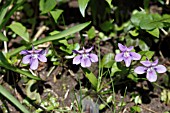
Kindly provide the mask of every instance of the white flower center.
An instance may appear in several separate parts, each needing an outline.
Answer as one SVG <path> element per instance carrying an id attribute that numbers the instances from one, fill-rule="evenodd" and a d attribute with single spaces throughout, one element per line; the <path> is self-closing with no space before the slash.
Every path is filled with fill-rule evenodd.
<path id="1" fill-rule="evenodd" d="M 149 72 L 149 73 L 153 71 L 154 70 L 153 67 L 149 67 L 151 68 L 148 68 L 147 72 Z"/>
<path id="2" fill-rule="evenodd" d="M 38 54 L 32 54 L 33 59 L 34 58 L 38 58 Z"/>
<path id="3" fill-rule="evenodd" d="M 125 51 L 127 52 L 124 52 L 124 57 L 126 58 L 130 56 L 129 52 Z"/>
<path id="4" fill-rule="evenodd" d="M 89 56 L 86 54 L 82 54 L 83 58 L 85 58 Z"/>

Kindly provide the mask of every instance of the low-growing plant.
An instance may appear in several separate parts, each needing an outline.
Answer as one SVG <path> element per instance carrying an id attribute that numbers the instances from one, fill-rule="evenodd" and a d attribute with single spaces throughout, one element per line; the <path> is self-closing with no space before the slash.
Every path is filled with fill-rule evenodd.
<path id="1" fill-rule="evenodd" d="M 143 0 L 143 7 L 137 5 L 138 9 L 136 8 L 132 9 L 128 7 L 127 11 L 121 9 L 121 5 L 126 5 L 118 1 L 110 0 L 80 0 L 76 1 L 44 0 L 35 1 L 31 0 L 0 0 L 0 43 L 1 47 L 0 58 L 0 105 L 3 112 L 10 112 L 8 108 L 10 104 L 18 108 L 21 112 L 28 113 L 33 112 L 37 113 L 44 112 L 78 112 L 82 113 L 88 112 L 92 113 L 107 112 L 111 112 L 115 113 L 124 112 L 128 108 L 130 113 L 142 112 L 143 97 L 143 92 L 151 98 L 150 93 L 159 92 L 157 95 L 164 104 L 170 104 L 169 81 L 169 56 L 164 56 L 161 49 L 164 40 L 169 36 L 170 16 L 166 11 L 163 13 L 153 13 L 149 12 L 149 6 L 153 1 L 151 0 Z M 58 80 L 70 76 L 70 83 L 62 84 L 64 82 L 58 82 Z M 154 2 L 158 4 L 162 7 L 168 3 L 161 0 Z M 72 9 L 80 12 L 75 15 L 78 17 L 72 17 Z M 126 107 L 129 102 L 134 103 L 130 107 Z M 72 78 L 75 83 L 70 85 Z M 169 51 L 168 45 L 165 51 Z M 7 98 L 8 105 L 5 103 Z M 167 77 L 168 80 L 162 79 Z M 72 22 L 75 18 L 76 22 Z M 166 76 L 158 76 L 163 74 Z M 8 85 L 12 86 L 9 89 Z M 55 85 L 59 86 L 56 89 Z M 158 91 L 155 87 L 159 88 Z M 46 86 L 50 84 L 50 87 Z M 147 85 L 145 88 L 143 85 Z M 126 14 L 122 13 L 129 12 Z M 5 96 L 5 101 L 3 99 Z"/>

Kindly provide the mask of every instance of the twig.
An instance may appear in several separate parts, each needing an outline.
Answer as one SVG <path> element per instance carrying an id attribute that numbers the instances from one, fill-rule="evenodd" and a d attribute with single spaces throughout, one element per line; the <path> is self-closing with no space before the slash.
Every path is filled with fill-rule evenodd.
<path id="1" fill-rule="evenodd" d="M 64 97 L 64 101 L 66 99 L 70 90 L 68 89 L 65 94 Z"/>
<path id="2" fill-rule="evenodd" d="M 159 53 L 163 60 L 164 58 L 165 60 L 165 58 L 160 50 Z"/>
<path id="3" fill-rule="evenodd" d="M 5 42 L 4 40 L 4 47 L 5 53 L 8 53 L 7 44 L 6 40 Z M 6 31 L 4 29 L 3 33 L 6 38 Z"/>
<path id="4" fill-rule="evenodd" d="M 32 75 L 37 76 L 30 68 L 29 71 L 30 71 Z"/>
<path id="5" fill-rule="evenodd" d="M 36 41 L 37 39 L 47 28 L 46 26 L 42 26 L 35 35 L 32 41 Z"/>
<path id="6" fill-rule="evenodd" d="M 169 34 L 167 33 L 169 32 L 165 31 L 162 27 L 161 30 L 164 34 L 166 36 Z"/>
<path id="7" fill-rule="evenodd" d="M 53 66 L 50 70 L 47 75 L 48 78 L 52 72 L 55 68 L 57 66 Z"/>
<path id="8" fill-rule="evenodd" d="M 141 106 L 142 108 L 153 113 L 159 113 L 155 111 L 146 107 L 142 105 Z"/>
<path id="9" fill-rule="evenodd" d="M 166 0 L 166 3 L 164 4 L 169 5 L 169 0 Z"/>

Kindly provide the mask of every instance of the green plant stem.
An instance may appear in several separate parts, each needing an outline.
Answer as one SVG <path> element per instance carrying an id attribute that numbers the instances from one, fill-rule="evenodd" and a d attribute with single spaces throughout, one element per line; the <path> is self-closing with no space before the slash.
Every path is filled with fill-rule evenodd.
<path id="1" fill-rule="evenodd" d="M 123 103 L 125 96 L 126 94 L 127 88 L 126 86 L 123 98 L 121 102 L 121 105 L 119 110 L 118 113 L 120 113 L 121 109 L 122 109 Z"/>
<path id="2" fill-rule="evenodd" d="M 112 111 L 111 107 L 109 106 L 107 102 L 104 101 L 100 95 L 98 95 L 99 99 Z"/>
<path id="3" fill-rule="evenodd" d="M 98 80 L 97 84 L 98 82 L 97 87 L 97 92 L 99 92 L 101 88 L 100 89 L 102 76 L 103 71 L 103 67 L 100 67 L 101 65 L 101 59 L 100 55 L 101 57 L 100 50 L 100 43 L 98 43 L 98 51 L 99 63 L 99 75 Z"/>
<path id="4" fill-rule="evenodd" d="M 111 81 L 112 89 L 113 93 L 112 91 L 114 105 L 114 109 L 113 113 L 116 113 L 116 107 L 115 96 L 115 92 L 113 80 L 111 76 L 110 77 L 110 78 L 112 82 Z M 107 70 L 110 72 L 109 69 Z M 111 75 L 112 74 L 110 74 L 110 75 Z"/>

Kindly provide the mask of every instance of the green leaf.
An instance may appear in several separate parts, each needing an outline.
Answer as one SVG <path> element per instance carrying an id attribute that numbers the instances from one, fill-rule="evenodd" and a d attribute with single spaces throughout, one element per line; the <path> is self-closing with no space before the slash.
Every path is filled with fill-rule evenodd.
<path id="1" fill-rule="evenodd" d="M 139 104 L 143 103 L 142 102 L 142 101 L 139 95 L 135 97 L 134 101 L 136 105 Z"/>
<path id="2" fill-rule="evenodd" d="M 104 0 L 110 5 L 108 6 L 112 7 L 112 3 L 111 5 L 112 1 L 113 0 Z"/>
<path id="3" fill-rule="evenodd" d="M 25 25 L 24 27 L 21 23 L 17 22 L 12 23 L 10 26 L 7 26 L 18 35 L 22 37 L 25 41 L 29 42 L 29 32 L 28 34 L 26 27 L 25 29 Z"/>
<path id="4" fill-rule="evenodd" d="M 66 39 L 62 39 L 64 40 L 59 40 L 58 42 L 66 46 L 70 46 L 69 45 Z"/>
<path id="5" fill-rule="evenodd" d="M 121 71 L 118 67 L 116 62 L 114 62 L 113 66 L 112 64 L 111 72 L 111 76 L 114 76 L 115 73 Z"/>
<path id="6" fill-rule="evenodd" d="M 82 69 L 85 74 L 85 75 L 96 90 L 97 86 L 98 81 L 96 77 L 91 71 L 86 68 L 82 68 Z"/>
<path id="7" fill-rule="evenodd" d="M 10 1 L 6 1 L 6 4 L 1 7 L 0 14 L 0 25 L 1 25 L 4 18 L 8 10 L 8 8 L 11 4 L 13 1 L 12 0 Z"/>
<path id="8" fill-rule="evenodd" d="M 129 33 L 133 36 L 135 37 L 139 35 L 139 34 L 136 29 L 134 30 L 130 30 Z"/>
<path id="9" fill-rule="evenodd" d="M 143 17 L 141 21 L 140 20 L 140 25 L 141 29 L 151 30 L 156 28 L 155 23 L 154 24 L 153 19 L 151 15 L 144 15 L 147 17 Z"/>
<path id="10" fill-rule="evenodd" d="M 105 21 L 104 23 L 100 24 L 100 28 L 104 31 L 107 32 L 112 29 L 113 29 L 113 24 L 112 24 L 114 20 L 110 21 Z"/>
<path id="11" fill-rule="evenodd" d="M 0 40 L 4 41 L 8 41 L 8 38 L 6 37 L 0 32 Z"/>
<path id="12" fill-rule="evenodd" d="M 17 99 L 7 91 L 4 87 L 0 85 L 0 93 L 10 101 L 24 113 L 30 113 Z"/>
<path id="13" fill-rule="evenodd" d="M 49 12 L 56 6 L 57 2 L 56 0 L 40 0 L 39 4 L 40 8 L 41 14 L 44 14 Z"/>
<path id="14" fill-rule="evenodd" d="M 139 12 L 136 12 L 136 13 L 132 15 L 131 19 L 130 19 L 132 23 L 136 26 L 139 26 L 139 24 L 142 19 L 142 18 L 147 14 L 143 11 Z"/>
<path id="15" fill-rule="evenodd" d="M 57 22 L 57 21 L 60 16 L 63 12 L 63 10 L 59 9 L 58 9 L 54 11 L 50 11 L 50 13 L 52 16 L 55 22 L 56 24 Z"/>
<path id="16" fill-rule="evenodd" d="M 20 52 L 21 51 L 32 47 L 32 44 L 35 46 L 39 44 L 41 44 L 47 42 L 56 40 L 60 40 L 67 36 L 77 32 L 83 29 L 91 23 L 92 22 L 85 22 L 87 23 L 80 24 L 70 28 L 59 33 L 55 35 L 49 36 L 46 37 L 36 41 L 31 44 L 25 45 L 15 49 L 15 50 L 12 51 L 7 54 L 8 57 L 10 57 Z"/>
<path id="17" fill-rule="evenodd" d="M 140 22 L 139 25 L 141 29 L 150 30 L 152 30 L 156 28 L 159 28 L 163 27 L 163 24 L 160 19 L 161 19 L 160 14 L 159 16 L 156 14 L 152 14 L 154 15 L 148 14 L 150 15 L 145 15 Z"/>
<path id="18" fill-rule="evenodd" d="M 156 28 L 152 30 L 147 30 L 148 33 L 158 38 L 159 38 L 159 33 L 160 33 L 158 28 Z"/>
<path id="19" fill-rule="evenodd" d="M 60 49 L 63 51 L 69 53 L 67 54 L 71 54 L 73 49 L 73 46 L 75 45 L 71 44 L 69 46 L 68 44 L 65 48 L 65 46 L 61 46 Z"/>
<path id="20" fill-rule="evenodd" d="M 105 68 L 111 68 L 114 62 L 114 54 L 113 53 L 109 53 L 105 55 L 104 56 L 101 62 L 101 66 Z"/>
<path id="21" fill-rule="evenodd" d="M 141 40 L 139 40 L 139 47 L 142 51 L 146 51 L 150 49 L 149 48 L 145 42 Z"/>
<path id="22" fill-rule="evenodd" d="M 132 46 L 137 47 L 139 44 L 139 39 L 138 38 L 134 39 L 132 39 L 128 34 L 125 38 L 126 42 L 126 46 Z"/>
<path id="23" fill-rule="evenodd" d="M 100 104 L 99 106 L 99 110 L 101 110 L 105 108 L 107 106 L 104 104 Z"/>
<path id="24" fill-rule="evenodd" d="M 88 31 L 87 33 L 88 35 L 88 39 L 90 39 L 90 40 L 94 38 L 96 34 L 95 33 L 95 29 L 93 25 Z"/>
<path id="25" fill-rule="evenodd" d="M 168 23 L 170 23 L 170 15 L 168 14 L 164 14 L 162 17 L 163 22 Z"/>
<path id="26" fill-rule="evenodd" d="M 78 0 L 79 8 L 80 11 L 83 17 L 85 17 L 85 10 L 89 1 L 90 0 Z"/>
<path id="27" fill-rule="evenodd" d="M 141 112 L 141 108 L 138 106 L 132 106 L 131 108 L 131 112 L 129 113 L 136 113 L 136 112 L 140 113 Z"/>
<path id="28" fill-rule="evenodd" d="M 146 60 L 146 58 L 150 60 L 153 56 L 154 55 L 154 51 L 141 51 L 138 53 L 142 56 L 141 61 L 144 60 Z"/>
<path id="29" fill-rule="evenodd" d="M 167 91 L 164 89 L 161 93 L 161 101 L 162 101 L 166 102 L 167 98 Z"/>
<path id="30" fill-rule="evenodd" d="M 26 83 L 25 92 L 26 90 L 26 95 L 32 100 L 36 100 L 36 103 L 40 103 L 41 101 L 40 94 L 36 92 L 38 91 L 36 90 L 32 91 L 32 88 L 33 86 L 36 82 L 36 80 L 30 80 Z"/>
<path id="31" fill-rule="evenodd" d="M 135 82 L 138 82 L 138 78 L 136 74 L 128 74 L 128 76 L 126 76 Z"/>
<path id="32" fill-rule="evenodd" d="M 79 50 L 80 48 L 80 47 L 79 43 L 75 43 L 74 45 L 73 43 L 73 48 L 72 48 L 71 52 L 74 54 L 70 55 L 66 55 L 65 58 L 67 59 L 71 59 L 75 57 L 77 55 L 74 53 L 72 51 L 75 50 Z"/>
<path id="33" fill-rule="evenodd" d="M 0 66 L 12 71 L 25 75 L 30 78 L 37 80 L 41 80 L 41 79 L 35 76 L 34 76 L 30 73 L 26 71 L 20 70 L 22 69 L 18 69 L 18 68 L 13 66 L 9 63 L 8 62 L 6 58 L 5 57 L 1 51 L 0 53 Z"/>
<path id="34" fill-rule="evenodd" d="M 108 97 L 107 98 L 106 102 L 109 103 L 113 100 L 113 95 L 111 95 Z"/>

